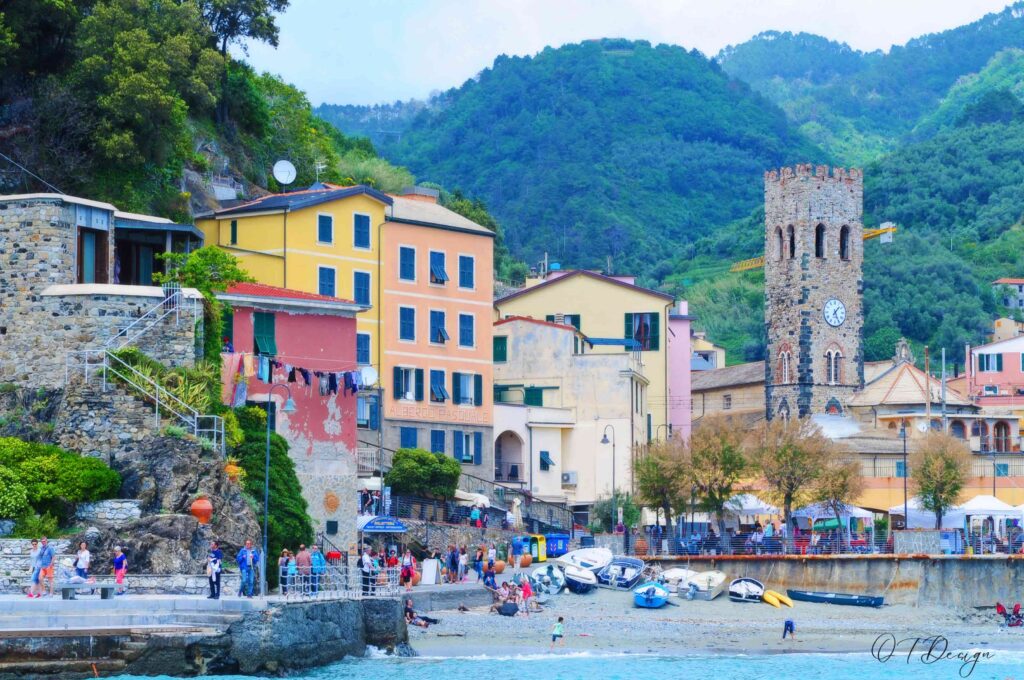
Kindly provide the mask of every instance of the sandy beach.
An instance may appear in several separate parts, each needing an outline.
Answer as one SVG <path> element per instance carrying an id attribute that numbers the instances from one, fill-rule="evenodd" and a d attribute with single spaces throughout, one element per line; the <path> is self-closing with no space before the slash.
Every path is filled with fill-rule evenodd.
<path id="1" fill-rule="evenodd" d="M 442 622 L 427 629 L 409 626 L 410 645 L 422 656 L 496 656 L 546 652 L 550 643 L 550 631 L 558 616 L 565 616 L 565 651 L 642 654 L 746 654 L 798 652 L 809 653 L 870 653 L 879 635 L 892 634 L 901 639 L 944 635 L 951 650 L 984 649 L 1024 650 L 1024 629 L 1003 629 L 993 610 L 963 612 L 936 607 L 887 606 L 877 609 L 796 602 L 793 608 L 731 602 L 724 594 L 712 602 L 672 598 L 677 605 L 654 610 L 634 608 L 630 593 L 600 589 L 588 595 L 562 594 L 553 598 L 541 613 L 509 618 L 488 612 L 486 607 L 473 608 L 470 612 L 446 611 L 430 612 Z M 785 619 L 794 620 L 797 640 L 780 639 Z"/>

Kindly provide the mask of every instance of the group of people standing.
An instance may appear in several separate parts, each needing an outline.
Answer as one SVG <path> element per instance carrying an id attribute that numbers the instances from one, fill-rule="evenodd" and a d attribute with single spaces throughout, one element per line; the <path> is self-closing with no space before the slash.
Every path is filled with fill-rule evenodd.
<path id="1" fill-rule="evenodd" d="M 312 544 L 307 551 L 306 544 L 300 544 L 298 552 L 293 552 L 285 548 L 281 554 L 278 561 L 281 594 L 285 596 L 314 596 L 318 594 L 323 581 L 326 577 L 328 564 L 326 558 L 317 545 Z"/>
<path id="2" fill-rule="evenodd" d="M 57 573 L 56 554 L 46 535 L 30 541 L 30 582 L 27 594 L 28 598 L 53 597 L 58 574 L 60 583 L 75 584 L 95 583 L 96 579 L 92 572 L 92 555 L 85 541 L 80 542 L 78 550 L 73 558 L 66 558 L 61 565 L 61 570 Z M 115 595 L 124 595 L 127 591 L 126 576 L 128 568 L 128 560 L 120 546 L 115 546 L 110 564 L 116 585 Z"/>

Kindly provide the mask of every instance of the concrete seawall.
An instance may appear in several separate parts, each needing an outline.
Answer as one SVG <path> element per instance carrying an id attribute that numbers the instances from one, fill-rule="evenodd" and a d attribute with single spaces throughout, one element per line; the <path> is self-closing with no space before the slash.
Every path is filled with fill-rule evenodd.
<path id="1" fill-rule="evenodd" d="M 920 606 L 944 606 L 962 608 L 993 606 L 997 601 L 1013 603 L 1024 600 L 1024 556 L 987 556 L 983 557 L 888 555 L 862 556 L 704 556 L 687 559 L 648 560 L 664 567 L 685 567 L 698 571 L 717 569 L 727 574 L 728 578 L 751 577 L 776 590 L 783 591 L 787 588 L 860 594 L 885 595 L 886 603 Z"/>

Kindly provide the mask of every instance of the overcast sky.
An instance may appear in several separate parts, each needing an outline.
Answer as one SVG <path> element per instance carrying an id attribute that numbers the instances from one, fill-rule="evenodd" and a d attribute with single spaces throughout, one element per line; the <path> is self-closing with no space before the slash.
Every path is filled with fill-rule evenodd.
<path id="1" fill-rule="evenodd" d="M 307 92 L 312 103 L 369 104 L 424 97 L 435 91 L 457 86 L 491 64 L 498 54 L 529 55 L 545 48 L 592 38 L 621 37 L 695 47 L 711 57 L 726 45 L 739 43 L 764 30 L 816 33 L 863 50 L 887 49 L 917 36 L 959 26 L 1005 7 L 1007 0 L 417 0 L 292 0 L 290 8 L 278 20 L 281 31 L 279 48 L 252 44 L 249 59 L 257 69 L 275 72 Z"/>

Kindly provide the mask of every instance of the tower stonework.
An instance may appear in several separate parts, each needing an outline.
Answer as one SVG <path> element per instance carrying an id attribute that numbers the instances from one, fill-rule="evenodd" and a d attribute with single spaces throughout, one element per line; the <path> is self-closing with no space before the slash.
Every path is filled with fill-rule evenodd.
<path id="1" fill-rule="evenodd" d="M 863 384 L 862 328 L 863 324 L 863 225 L 862 220 L 863 180 L 861 170 L 803 164 L 765 172 L 765 312 L 767 347 L 765 364 L 766 418 L 801 417 L 823 413 L 846 414 L 848 401 Z"/>

